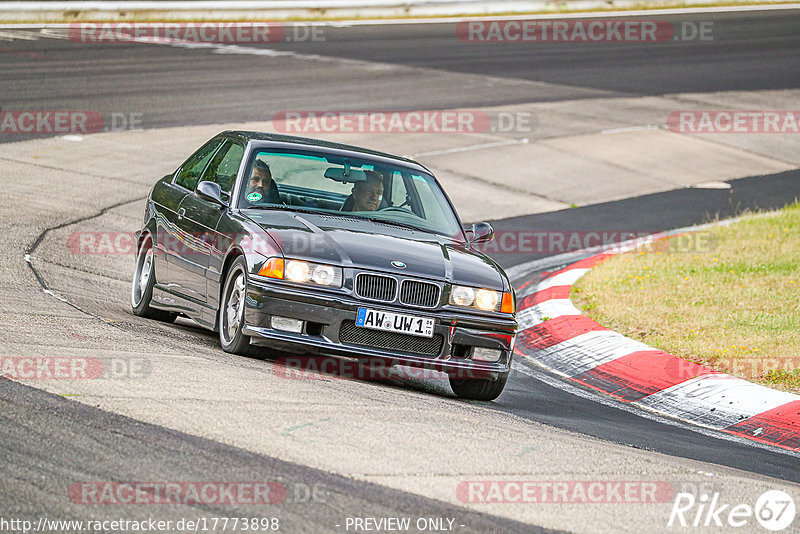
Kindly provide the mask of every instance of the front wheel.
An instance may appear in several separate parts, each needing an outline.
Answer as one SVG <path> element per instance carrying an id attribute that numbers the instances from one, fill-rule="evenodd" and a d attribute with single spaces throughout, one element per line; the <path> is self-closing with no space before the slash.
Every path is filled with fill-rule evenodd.
<path id="1" fill-rule="evenodd" d="M 175 321 L 176 314 L 150 307 L 155 279 L 154 255 L 152 241 L 148 236 L 142 243 L 138 251 L 132 283 L 131 294 L 131 305 L 133 313 L 138 316 L 169 322 Z"/>
<path id="2" fill-rule="evenodd" d="M 508 373 L 504 373 L 495 380 L 467 378 L 455 378 L 451 376 L 449 380 L 451 387 L 456 395 L 460 398 L 469 400 L 490 401 L 496 399 L 502 392 L 506 384 L 508 377 Z"/>
<path id="3" fill-rule="evenodd" d="M 246 297 L 246 263 L 243 257 L 239 257 L 233 263 L 229 269 L 223 289 L 220 308 L 218 316 L 218 327 L 221 346 L 225 352 L 242 355 L 246 354 L 251 339 L 243 333 L 244 321 L 244 312 Z"/>

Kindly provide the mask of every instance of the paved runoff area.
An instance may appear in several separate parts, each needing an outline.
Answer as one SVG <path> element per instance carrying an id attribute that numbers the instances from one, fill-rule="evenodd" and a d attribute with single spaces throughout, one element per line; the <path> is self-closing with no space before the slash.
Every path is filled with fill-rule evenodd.
<path id="1" fill-rule="evenodd" d="M 743 521 L 747 531 L 759 529 L 755 510 L 781 497 L 759 498 L 769 490 L 787 491 L 799 504 L 797 484 L 748 472 L 617 444 L 534 422 L 504 410 L 503 397 L 491 404 L 458 402 L 441 376 L 390 379 L 379 383 L 323 377 L 313 380 L 288 378 L 266 352 L 262 358 L 235 357 L 221 352 L 216 336 L 180 319 L 174 326 L 137 318 L 130 313 L 129 281 L 133 268 L 132 232 L 141 224 L 145 198 L 156 179 L 171 172 L 197 147 L 224 128 L 271 130 L 341 141 L 411 156 L 434 170 L 465 221 L 505 218 L 690 187 L 725 187 L 726 180 L 800 168 L 800 136 L 753 133 L 731 136 L 671 128 L 666 121 L 675 109 L 794 109 L 800 92 L 789 89 L 657 96 L 596 97 L 475 109 L 493 118 L 493 127 L 479 133 L 386 133 L 338 131 L 289 131 L 292 121 L 191 126 L 28 139 L 0 145 L 0 173 L 4 178 L 0 198 L 0 347 L 4 372 L 20 374 L 22 361 L 59 358 L 57 363 L 39 363 L 43 377 L 15 378 L 18 382 L 65 398 L 86 410 L 97 409 L 142 422 L 117 434 L 162 448 L 163 430 L 196 438 L 195 448 L 175 447 L 183 463 L 206 462 L 203 443 L 213 442 L 239 452 L 291 463 L 399 492 L 445 503 L 452 522 L 426 523 L 426 530 L 484 531 L 485 524 L 459 510 L 466 509 L 542 527 L 580 532 L 668 531 L 672 525 Z M 120 517 L 120 507 L 87 504 L 69 497 L 71 485 L 128 476 L 131 481 L 181 475 L 179 471 L 94 470 L 85 463 L 69 469 L 14 477 L 16 512 L 34 517 L 38 501 L 69 517 Z M 346 501 L 326 515 L 330 524 L 314 523 L 316 531 L 366 530 L 381 512 L 358 501 Z M 84 447 L 101 460 L 129 447 L 124 440 L 112 445 L 87 439 Z M 475 82 L 475 76 L 448 72 L 441 83 L 452 88 Z M 72 412 L 58 424 L 81 422 L 87 434 L 98 426 Z M 47 442 L 52 456 L 71 446 L 67 432 L 62 442 Z M 287 532 L 304 527 L 302 511 L 283 524 Z M 159 516 L 161 508 L 144 506 L 122 514 Z M 530 127 L 501 128 L 500 111 L 508 122 L 528 119 Z M 216 475 L 249 481 L 244 468 Z M 709 517 L 704 503 L 710 499 L 725 512 Z M 525 82 L 527 90 L 559 90 L 558 86 Z M 742 503 L 752 512 L 731 518 L 728 511 Z M 357 71 L 376 72 L 376 66 L 365 62 L 349 65 Z M 66 482 L 53 487 L 38 483 L 48 475 Z M 29 441 L 39 435 L 18 417 L 20 430 L 30 430 Z M 27 424 L 51 428 L 45 417 Z M 19 405 L 29 392 L 3 402 Z M 276 503 L 272 515 L 291 513 Z M 304 482 L 320 475 L 303 471 Z M 508 523 L 505 531 L 516 531 L 520 525 Z M 317 61 L 296 55 L 292 61 Z"/>
<path id="2" fill-rule="evenodd" d="M 272 123 L 203 126 L 43 139 L 0 145 L 0 170 L 8 178 L 3 197 L 2 309 L 2 354 L 13 357 L 95 358 L 105 361 L 106 375 L 95 379 L 29 379 L 22 382 L 98 408 L 256 452 L 486 512 L 548 527 L 582 531 L 617 530 L 620 524 L 641 525 L 646 518 L 663 523 L 674 496 L 663 493 L 677 484 L 724 484 L 727 493 L 747 502 L 755 487 L 774 488 L 777 483 L 732 470 L 608 444 L 423 391 L 345 380 L 291 380 L 275 371 L 270 360 L 236 358 L 220 352 L 215 337 L 180 321 L 177 327 L 138 319 L 129 313 L 128 292 L 133 256 L 128 236 L 140 225 L 144 198 L 155 179 L 172 171 L 196 146 L 227 127 L 274 131 Z M 800 165 L 800 152 L 753 140 L 716 140 L 653 128 L 670 105 L 650 97 L 642 102 L 581 102 L 559 110 L 558 104 L 519 107 L 549 117 L 525 143 L 518 137 L 487 134 L 322 135 L 328 138 L 413 156 L 434 169 L 466 221 L 564 208 L 571 203 L 594 202 L 748 175 L 777 172 Z M 637 485 L 617 496 L 618 486 L 597 499 L 606 504 L 568 504 L 573 494 L 540 496 L 547 503 L 535 508 L 510 505 L 520 492 L 514 484 L 518 480 L 567 481 L 570 492 L 587 490 L 581 484 L 603 479 L 592 491 L 606 492 L 605 480 Z M 45 293 L 26 262 L 25 254 L 47 229 L 29 259 L 51 293 Z M 493 185 L 494 176 L 518 175 L 513 191 Z M 623 119 L 621 110 L 646 109 Z M 781 92 L 774 97 L 787 103 L 792 96 Z M 626 499 L 642 503 L 635 506 L 619 506 Z"/>

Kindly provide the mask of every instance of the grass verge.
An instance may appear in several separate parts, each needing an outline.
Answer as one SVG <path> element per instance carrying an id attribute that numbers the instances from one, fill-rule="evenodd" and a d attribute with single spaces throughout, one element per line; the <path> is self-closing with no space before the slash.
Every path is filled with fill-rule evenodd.
<path id="1" fill-rule="evenodd" d="M 573 287 L 572 300 L 586 314 L 605 326 L 681 358 L 778 389 L 800 393 L 800 204 L 796 203 L 780 211 L 746 216 L 743 220 L 696 234 L 663 241 L 646 251 L 641 250 L 613 257 L 588 273 Z"/>

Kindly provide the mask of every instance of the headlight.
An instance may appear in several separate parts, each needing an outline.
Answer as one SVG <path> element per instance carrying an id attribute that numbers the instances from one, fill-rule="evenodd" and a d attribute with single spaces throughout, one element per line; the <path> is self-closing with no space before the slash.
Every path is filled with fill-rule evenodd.
<path id="1" fill-rule="evenodd" d="M 285 278 L 290 281 L 301 283 L 305 283 L 309 281 L 311 271 L 311 267 L 308 263 L 300 261 L 287 261 L 285 268 Z"/>
<path id="2" fill-rule="evenodd" d="M 331 266 L 325 265 L 318 265 L 314 270 L 311 276 L 312 281 L 320 285 L 326 286 L 330 286 L 336 278 L 336 273 L 335 269 Z"/>
<path id="3" fill-rule="evenodd" d="M 504 313 L 514 313 L 514 303 L 513 294 L 509 292 L 501 292 L 493 290 L 481 288 L 475 288 L 464 286 L 452 286 L 450 294 L 450 304 L 456 306 L 474 308 L 486 311 L 500 311 Z"/>
<path id="4" fill-rule="evenodd" d="M 475 299 L 475 304 L 478 308 L 491 311 L 496 310 L 499 303 L 500 297 L 498 292 L 484 289 L 481 289 L 477 291 Z"/>
<path id="5" fill-rule="evenodd" d="M 291 282 L 314 284 L 327 287 L 335 287 L 337 288 L 342 286 L 343 275 L 341 267 L 314 263 L 297 260 L 284 260 L 277 258 L 269 258 L 260 269 L 258 275 L 279 279 L 284 279 Z"/>
<path id="6" fill-rule="evenodd" d="M 460 306 L 471 306 L 475 299 L 475 292 L 471 287 L 457 286 L 453 286 L 451 291 L 450 302 L 452 304 Z"/>

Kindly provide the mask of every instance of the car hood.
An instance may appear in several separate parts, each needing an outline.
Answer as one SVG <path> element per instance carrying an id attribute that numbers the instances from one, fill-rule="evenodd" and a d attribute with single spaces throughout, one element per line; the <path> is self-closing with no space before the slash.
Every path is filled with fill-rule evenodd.
<path id="1" fill-rule="evenodd" d="M 281 248 L 286 257 L 425 278 L 500 290 L 504 289 L 503 276 L 497 264 L 485 255 L 468 250 L 461 244 L 443 236 L 384 223 L 333 215 L 298 213 L 275 210 L 244 210 L 246 215 L 272 237 Z M 402 262 L 407 266 L 401 270 L 391 265 L 393 261 Z"/>

